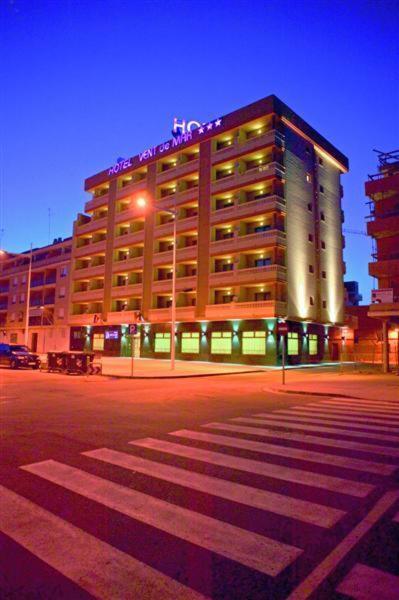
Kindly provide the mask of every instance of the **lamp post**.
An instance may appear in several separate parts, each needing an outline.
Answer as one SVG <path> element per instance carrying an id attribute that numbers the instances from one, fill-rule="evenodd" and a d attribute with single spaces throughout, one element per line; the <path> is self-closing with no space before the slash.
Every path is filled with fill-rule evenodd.
<path id="1" fill-rule="evenodd" d="M 157 208 L 144 197 L 138 197 L 135 204 L 140 208 L 150 210 L 154 212 L 158 212 L 162 211 L 171 214 L 173 217 L 173 242 L 172 265 L 172 292 L 171 315 L 171 336 L 170 359 L 170 366 L 171 370 L 175 370 L 175 338 L 176 316 L 176 256 L 177 234 L 177 212 L 175 209 Z"/>
<path id="2" fill-rule="evenodd" d="M 28 272 L 27 283 L 26 307 L 25 318 L 25 322 L 24 345 L 28 347 L 29 337 L 29 323 L 30 301 L 31 284 L 32 264 L 32 258 L 33 250 L 32 243 L 30 247 Z M 9 253 L 12 254 L 12 258 L 16 258 L 21 257 L 26 258 L 26 254 L 17 253 L 19 254 Z M 0 256 L 9 254 L 5 251 L 0 249 Z"/>

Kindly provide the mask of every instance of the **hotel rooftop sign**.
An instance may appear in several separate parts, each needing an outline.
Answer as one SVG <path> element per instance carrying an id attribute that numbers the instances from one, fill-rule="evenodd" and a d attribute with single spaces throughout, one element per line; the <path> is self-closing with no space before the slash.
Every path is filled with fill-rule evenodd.
<path id="1" fill-rule="evenodd" d="M 140 163 L 150 159 L 156 158 L 161 154 L 192 140 L 192 133 L 195 129 L 200 136 L 207 132 L 213 131 L 213 129 L 221 126 L 222 122 L 221 118 L 205 123 L 201 123 L 194 120 L 187 121 L 174 118 L 172 133 L 173 139 L 145 150 L 138 155 L 138 159 Z M 133 163 L 131 158 L 127 159 L 120 159 L 112 166 L 108 170 L 108 176 L 115 175 L 133 167 Z"/>

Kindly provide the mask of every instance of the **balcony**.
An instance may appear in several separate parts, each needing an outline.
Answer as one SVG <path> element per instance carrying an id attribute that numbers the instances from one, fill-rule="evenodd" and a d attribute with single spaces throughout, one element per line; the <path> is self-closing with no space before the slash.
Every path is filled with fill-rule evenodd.
<path id="1" fill-rule="evenodd" d="M 392 303 L 388 303 L 370 304 L 369 309 L 368 316 L 377 318 L 384 317 L 388 318 L 392 316 L 399 317 L 399 301 Z"/>
<path id="2" fill-rule="evenodd" d="M 217 319 L 224 320 L 234 318 L 243 318 L 247 319 L 254 318 L 271 318 L 281 316 L 286 316 L 287 312 L 287 303 L 274 300 L 269 301 L 249 302 L 233 302 L 226 304 L 215 304 L 206 306 L 205 314 L 205 318 L 210 319 Z"/>
<path id="3" fill-rule="evenodd" d="M 378 237 L 382 237 L 391 235 L 396 234 L 399 230 L 399 211 L 392 211 L 392 214 L 386 215 L 375 215 L 375 219 L 367 223 L 367 232 L 369 236 Z"/>
<path id="4" fill-rule="evenodd" d="M 285 171 L 284 167 L 281 163 L 273 161 L 266 164 L 257 166 L 239 174 L 237 170 L 232 174 L 217 180 L 213 180 L 211 183 L 211 193 L 214 194 L 219 193 L 243 186 L 247 184 L 255 183 L 264 181 L 273 177 L 277 177 L 282 178 Z"/>
<path id="5" fill-rule="evenodd" d="M 177 262 L 182 262 L 186 260 L 195 260 L 197 257 L 197 244 L 192 246 L 188 246 L 184 248 L 177 248 L 176 257 Z M 173 257 L 173 250 L 166 250 L 168 251 L 154 253 L 153 258 L 153 266 L 158 266 L 164 264 L 172 265 Z"/>
<path id="6" fill-rule="evenodd" d="M 94 323 L 94 318 L 97 313 L 85 313 L 83 314 L 70 314 L 68 317 L 68 324 L 71 325 L 78 326 L 82 326 L 93 325 Z"/>
<path id="7" fill-rule="evenodd" d="M 148 319 L 151 323 L 158 322 L 170 322 L 171 318 L 171 308 L 164 308 L 158 309 L 150 309 L 148 312 Z M 176 320 L 181 322 L 194 321 L 195 319 L 195 306 L 189 306 L 185 307 L 176 307 Z"/>
<path id="8" fill-rule="evenodd" d="M 97 230 L 103 229 L 107 227 L 107 221 L 108 217 L 106 216 L 101 218 L 91 218 L 89 222 L 76 226 L 76 234 L 81 235 L 85 234 L 92 233 Z"/>
<path id="9" fill-rule="evenodd" d="M 176 225 L 176 230 L 178 234 L 181 233 L 192 230 L 197 229 L 198 225 L 198 215 L 196 216 L 190 217 L 183 219 L 178 219 Z M 173 231 L 173 220 L 169 222 L 161 225 L 156 226 L 155 231 L 155 237 L 157 238 L 162 237 L 168 235 L 172 235 Z"/>
<path id="10" fill-rule="evenodd" d="M 107 319 L 106 324 L 111 325 L 128 324 L 136 322 L 136 315 L 137 311 L 131 310 L 122 310 L 120 311 L 112 311 L 107 313 Z"/>
<path id="11" fill-rule="evenodd" d="M 114 240 L 114 248 L 125 247 L 135 245 L 140 243 L 144 243 L 144 229 L 130 233 L 126 233 L 115 237 Z"/>
<path id="12" fill-rule="evenodd" d="M 106 240 L 102 240 L 97 242 L 88 244 L 81 247 L 75 249 L 74 256 L 76 258 L 85 256 L 89 256 L 93 254 L 101 253 L 105 253 L 106 247 Z"/>
<path id="13" fill-rule="evenodd" d="M 105 272 L 105 264 L 101 264 L 103 265 L 91 266 L 79 269 L 75 269 L 73 272 L 73 280 L 80 279 L 88 279 L 99 276 L 103 276 Z"/>
<path id="14" fill-rule="evenodd" d="M 253 283 L 265 283 L 273 281 L 286 281 L 286 267 L 279 265 L 270 265 L 268 266 L 256 267 L 211 273 L 209 279 L 210 286 L 214 287 L 220 285 L 225 285 L 229 286 Z"/>
<path id="15" fill-rule="evenodd" d="M 391 258 L 393 259 L 381 260 L 376 261 L 378 262 L 369 263 L 369 272 L 370 276 L 378 278 L 385 277 L 391 277 L 389 278 L 399 277 L 399 258 Z"/>
<path id="16" fill-rule="evenodd" d="M 142 296 L 142 283 L 137 283 L 135 284 L 129 284 L 117 286 L 114 286 L 111 293 L 112 299 L 125 298 L 133 296 Z"/>
<path id="17" fill-rule="evenodd" d="M 192 276 L 176 278 L 176 291 L 181 292 L 187 289 L 196 289 L 196 275 Z M 152 282 L 152 292 L 163 293 L 167 293 L 172 291 L 172 278 L 168 278 L 161 280 L 156 280 Z"/>
<path id="18" fill-rule="evenodd" d="M 212 255 L 219 254 L 234 253 L 246 250 L 281 245 L 285 245 L 286 241 L 285 233 L 276 229 L 272 229 L 264 232 L 255 233 L 243 236 L 236 236 L 232 238 L 215 241 L 211 242 L 210 247 L 210 254 Z"/>
<path id="19" fill-rule="evenodd" d="M 86 213 L 91 212 L 98 208 L 99 208 L 108 204 L 109 200 L 109 194 L 108 192 L 104 194 L 103 195 L 94 197 L 85 203 L 84 209 Z"/>
<path id="20" fill-rule="evenodd" d="M 144 191 L 147 187 L 147 180 L 145 176 L 144 178 L 137 181 L 133 181 L 125 185 L 117 190 L 116 199 L 120 200 L 124 198 L 129 195 Z"/>
<path id="21" fill-rule="evenodd" d="M 250 152 L 258 150 L 262 148 L 276 144 L 276 142 L 280 142 L 281 136 L 276 130 L 270 130 L 261 135 L 240 142 L 235 139 L 233 144 L 222 149 L 214 151 L 212 155 L 212 164 L 216 164 L 222 162 L 233 159 L 245 153 L 246 154 Z"/>
<path id="22" fill-rule="evenodd" d="M 114 261 L 112 269 L 113 273 L 125 272 L 129 271 L 138 270 L 142 270 L 144 263 L 144 256 L 137 256 L 139 257 L 128 258 L 124 260 Z"/>
<path id="23" fill-rule="evenodd" d="M 163 198 L 157 199 L 156 203 L 157 209 L 161 210 L 164 209 L 172 209 L 181 205 L 192 201 L 197 199 L 199 194 L 198 187 L 193 187 L 182 191 L 173 193 Z"/>
<path id="24" fill-rule="evenodd" d="M 285 211 L 285 203 L 284 199 L 277 195 L 273 195 L 264 198 L 246 202 L 241 204 L 231 206 L 221 209 L 213 211 L 211 215 L 211 226 L 219 223 L 241 219 L 247 216 L 255 216 L 259 214 L 276 211 Z"/>
<path id="25" fill-rule="evenodd" d="M 104 291 L 103 287 L 98 289 L 88 290 L 85 291 L 75 292 L 72 295 L 72 303 L 80 303 L 102 301 L 103 299 Z"/>
<path id="26" fill-rule="evenodd" d="M 175 179 L 181 178 L 190 174 L 197 172 L 199 168 L 199 159 L 195 159 L 181 164 L 177 164 L 176 166 L 157 174 L 157 178 L 156 181 L 157 185 L 162 184 L 168 181 Z"/>

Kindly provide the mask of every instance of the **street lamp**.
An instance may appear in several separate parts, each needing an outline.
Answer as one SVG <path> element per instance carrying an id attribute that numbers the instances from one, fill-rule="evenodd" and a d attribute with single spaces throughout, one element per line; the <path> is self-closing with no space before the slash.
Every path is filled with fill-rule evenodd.
<path id="1" fill-rule="evenodd" d="M 24 342 L 25 346 L 28 346 L 29 338 L 29 323 L 30 301 L 31 282 L 32 264 L 32 255 L 33 253 L 32 244 L 31 244 L 29 256 L 28 278 L 27 281 L 27 294 L 26 301 L 27 305 L 25 313 L 25 325 Z M 11 254 L 11 258 L 17 258 L 21 257 L 26 258 L 27 255 L 19 253 L 17 254 L 12 253 L 8 253 L 4 250 L 0 250 L 0 255 L 2 256 Z"/>
<path id="2" fill-rule="evenodd" d="M 145 210 L 146 209 L 155 212 L 163 211 L 173 215 L 173 243 L 172 266 L 173 273 L 172 278 L 172 292 L 171 315 L 171 347 L 170 354 L 171 370 L 175 370 L 175 336 L 176 314 L 176 256 L 177 224 L 176 225 L 177 217 L 177 212 L 175 209 L 157 208 L 144 197 L 140 195 L 135 202 L 137 207 Z"/>

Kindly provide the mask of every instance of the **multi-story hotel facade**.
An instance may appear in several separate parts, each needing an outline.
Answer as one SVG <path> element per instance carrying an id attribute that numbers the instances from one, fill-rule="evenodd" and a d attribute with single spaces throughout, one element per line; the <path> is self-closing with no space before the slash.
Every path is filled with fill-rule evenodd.
<path id="1" fill-rule="evenodd" d="M 70 264 L 72 244 L 72 238 L 63 239 L 59 238 L 53 244 L 16 254 L 2 251 L 0 257 L 0 339 L 2 343 L 25 344 L 26 313 L 29 300 L 28 346 L 34 351 L 42 353 L 51 350 L 68 350 L 69 346 L 68 305 Z M 30 294 L 28 294 L 29 270 L 31 260 Z"/>
<path id="2" fill-rule="evenodd" d="M 143 317 L 136 338 L 136 353 L 144 357 L 167 358 L 170 352 L 173 257 L 173 211 L 176 216 L 176 356 L 183 359 L 274 364 L 279 363 L 282 347 L 275 327 L 280 319 L 288 320 L 288 360 L 293 363 L 329 360 L 328 328 L 343 322 L 344 312 L 342 212 L 341 208 L 342 188 L 339 177 L 349 169 L 347 158 L 275 96 L 269 97 L 191 130 L 187 129 L 170 141 L 147 150 L 87 179 L 84 189 L 92 195 L 74 224 L 71 264 L 70 303 L 71 349 L 91 349 L 113 355 L 129 355 L 131 351 L 128 325 Z M 144 197 L 151 208 L 144 211 L 136 200 Z"/>

